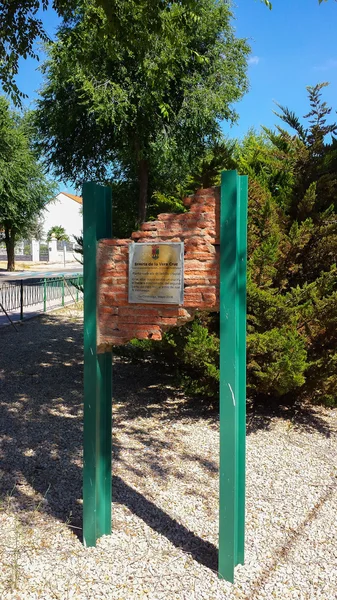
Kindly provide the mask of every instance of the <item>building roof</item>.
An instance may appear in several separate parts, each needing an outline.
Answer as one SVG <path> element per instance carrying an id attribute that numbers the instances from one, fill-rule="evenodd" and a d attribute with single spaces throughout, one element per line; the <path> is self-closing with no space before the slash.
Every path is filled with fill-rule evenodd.
<path id="1" fill-rule="evenodd" d="M 60 192 L 64 195 L 70 198 L 76 202 L 80 204 L 82 204 L 82 197 L 68 193 L 64 192 Z"/>

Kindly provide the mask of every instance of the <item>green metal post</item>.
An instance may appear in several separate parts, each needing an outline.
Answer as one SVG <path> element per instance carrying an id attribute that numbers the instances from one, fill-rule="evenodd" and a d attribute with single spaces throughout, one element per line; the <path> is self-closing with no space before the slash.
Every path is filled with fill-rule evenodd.
<path id="1" fill-rule="evenodd" d="M 236 535 L 235 518 L 237 462 L 236 399 L 236 309 L 237 249 L 236 239 L 237 223 L 237 171 L 222 172 L 221 183 L 220 210 L 220 443 L 219 520 L 219 548 L 218 569 L 219 577 L 234 582 L 234 572 L 236 548 Z"/>
<path id="2" fill-rule="evenodd" d="M 65 296 L 65 286 L 64 275 L 62 278 L 62 307 L 64 306 Z"/>
<path id="3" fill-rule="evenodd" d="M 97 287 L 96 254 L 97 241 L 102 238 L 112 237 L 112 214 L 111 189 L 86 182 L 83 187 L 83 235 L 84 333 L 84 455 L 83 478 L 83 541 L 86 546 L 94 546 L 98 537 L 111 533 L 111 412 L 112 390 L 112 359 L 111 352 L 97 355 Z"/>
<path id="4" fill-rule="evenodd" d="M 21 280 L 20 285 L 20 320 L 23 320 L 23 313 L 24 295 L 23 280 Z"/>
<path id="5" fill-rule="evenodd" d="M 234 582 L 234 567 L 244 559 L 245 464 L 245 410 L 246 394 L 245 365 L 246 361 L 245 346 L 246 311 L 246 242 L 247 186 L 247 178 L 238 176 L 236 171 L 222 172 L 220 210 L 220 489 L 219 512 L 219 577 Z"/>
<path id="6" fill-rule="evenodd" d="M 47 283 L 46 279 L 44 279 L 43 296 L 43 307 L 44 305 L 43 311 L 46 312 L 46 308 L 47 294 Z"/>
<path id="7" fill-rule="evenodd" d="M 244 564 L 245 524 L 245 473 L 246 451 L 246 282 L 247 260 L 247 219 L 248 197 L 248 176 L 239 176 L 239 183 L 237 233 L 238 257 L 237 290 L 237 354 L 238 358 L 237 369 L 237 395 L 238 399 L 237 432 L 238 453 L 237 458 L 237 519 L 236 523 L 237 529 L 237 549 L 236 564 Z"/>
<path id="8" fill-rule="evenodd" d="M 76 302 L 80 301 L 79 300 L 79 278 L 80 280 L 79 276 L 77 276 L 77 280 L 76 295 Z"/>

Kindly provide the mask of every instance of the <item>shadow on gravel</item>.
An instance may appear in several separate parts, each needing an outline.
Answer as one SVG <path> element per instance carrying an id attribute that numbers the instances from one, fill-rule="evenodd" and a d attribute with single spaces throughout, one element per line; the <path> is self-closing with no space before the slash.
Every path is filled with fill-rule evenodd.
<path id="1" fill-rule="evenodd" d="M 0 330 L 1 359 L 0 366 L 0 499 L 10 498 L 17 511 L 35 510 L 40 502 L 44 511 L 65 522 L 77 532 L 82 530 L 82 469 L 83 369 L 82 324 L 70 317 L 68 321 L 49 315 L 27 322 L 20 326 L 18 333 L 8 328 Z M 175 384 L 173 376 L 150 362 L 135 365 L 116 357 L 113 386 L 115 408 L 113 457 L 116 461 L 120 458 L 118 432 L 127 433 L 130 439 L 136 438 L 143 445 L 142 459 L 154 476 L 162 478 L 169 473 L 187 482 L 188 473 L 183 470 L 176 473 L 167 460 L 165 468 L 161 462 L 160 449 L 174 450 L 168 441 L 160 440 L 155 431 L 143 430 L 137 419 L 155 416 L 159 421 L 194 420 L 206 419 L 211 427 L 217 428 L 217 413 L 194 398 L 187 398 Z M 191 554 L 196 560 L 212 569 L 216 569 L 217 551 L 215 547 L 196 536 L 120 478 L 116 476 L 113 488 L 114 500 L 123 504 L 156 531 L 168 538 L 173 544 Z M 329 430 L 322 419 L 309 409 L 273 408 L 255 408 L 254 413 L 248 412 L 248 428 L 249 434 L 261 428 L 268 428 L 275 416 L 293 420 L 296 426 L 306 430 L 315 429 L 328 436 Z M 197 460 L 206 473 L 216 476 L 217 464 L 211 460 L 185 454 L 181 451 L 180 460 Z M 133 470 L 132 460 L 126 465 L 121 458 L 119 464 L 125 464 L 125 469 Z M 137 476 L 144 476 L 138 469 Z"/>
<path id="2" fill-rule="evenodd" d="M 34 510 L 39 504 L 47 512 L 78 527 L 81 516 L 81 472 L 80 465 L 82 453 L 82 379 L 83 375 L 82 324 L 74 322 L 65 323 L 53 315 L 28 321 L 21 325 L 18 333 L 8 328 L 0 329 L 1 358 L 0 366 L 0 495 L 2 499 L 10 498 L 12 504 L 19 510 Z"/>
<path id="3" fill-rule="evenodd" d="M 211 424 L 217 425 L 219 412 L 218 408 L 214 408 L 209 399 L 201 396 L 190 396 L 177 385 L 173 368 L 171 373 L 169 368 L 147 359 L 143 362 L 134 362 L 124 357 L 115 356 L 114 361 L 113 388 L 114 399 L 119 403 L 119 415 L 129 419 L 136 419 L 156 416 L 165 421 L 181 420 L 196 421 L 205 419 Z M 128 387 L 128 396 L 126 397 L 124 391 L 126 382 Z"/>
<path id="4" fill-rule="evenodd" d="M 247 408 L 247 435 L 254 433 L 261 429 L 269 429 L 276 418 L 290 421 L 293 427 L 298 430 L 305 432 L 317 431 L 325 437 L 331 437 L 331 429 L 327 422 L 315 411 L 315 407 L 296 403 L 290 404 L 280 404 L 276 401 L 269 400 L 262 404 L 255 403 Z"/>
<path id="5" fill-rule="evenodd" d="M 209 399 L 198 396 L 189 396 L 175 384 L 175 376 L 161 365 L 148 359 L 145 363 L 133 362 L 125 358 L 115 357 L 113 389 L 114 397 L 119 403 L 119 416 L 123 418 L 134 419 L 157 416 L 164 420 L 195 420 L 206 419 L 211 426 L 218 427 L 219 411 L 212 406 Z M 278 399 L 274 400 L 269 398 L 264 402 L 247 403 L 247 436 L 261 429 L 269 429 L 276 418 L 290 421 L 295 428 L 304 432 L 317 431 L 326 437 L 330 437 L 331 431 L 328 423 L 319 415 L 314 406 L 305 405 L 301 403 L 281 404 Z M 126 381 L 130 392 L 127 398 L 123 392 Z"/>
<path id="6" fill-rule="evenodd" d="M 155 531 L 164 536 L 176 547 L 181 549 L 192 556 L 194 560 L 212 570 L 217 571 L 218 555 L 218 550 L 214 545 L 202 539 L 189 530 L 183 525 L 179 523 L 156 505 L 123 481 L 120 477 L 114 475 L 112 485 L 113 500 L 125 505 L 130 511 L 141 519 L 150 527 Z"/>
<path id="7" fill-rule="evenodd" d="M 82 525 L 82 442 L 83 402 L 82 383 L 83 373 L 82 324 L 73 320 L 66 322 L 55 316 L 46 316 L 22 324 L 18 333 L 0 329 L 0 342 L 3 349 L 0 370 L 0 503 L 8 501 L 22 523 L 27 523 L 27 512 L 39 510 L 65 522 L 81 539 Z M 170 378 L 153 371 L 152 366 L 142 369 L 117 362 L 114 369 L 114 398 L 122 406 L 117 418 L 124 432 L 123 417 L 128 417 L 127 434 L 140 440 L 144 448 L 144 464 L 158 477 L 166 477 L 169 467 L 161 465 L 159 453 L 161 447 L 171 449 L 170 444 L 158 439 L 155 431 L 151 434 L 141 429 L 136 422 L 137 417 L 153 410 L 164 418 L 176 419 L 179 411 L 174 402 L 170 413 L 172 390 L 165 390 L 165 382 L 169 383 Z M 119 477 L 113 477 L 113 496 L 115 501 L 126 506 L 149 526 L 204 565 L 213 570 L 217 569 L 217 550 L 215 546 L 200 538 Z M 119 427 L 115 420 L 113 455 L 115 460 L 119 459 L 118 431 Z M 216 465 L 199 457 L 194 458 L 200 460 L 204 469 L 214 472 Z M 131 472 L 134 465 L 121 462 Z M 125 395 L 125 380 L 131 390 Z M 187 474 L 175 473 L 175 476 L 187 478 Z"/>

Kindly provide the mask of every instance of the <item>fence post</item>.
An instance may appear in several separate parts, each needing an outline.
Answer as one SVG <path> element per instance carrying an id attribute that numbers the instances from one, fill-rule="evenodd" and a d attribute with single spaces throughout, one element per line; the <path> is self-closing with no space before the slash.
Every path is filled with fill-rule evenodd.
<path id="1" fill-rule="evenodd" d="M 23 320 L 23 280 L 21 280 L 20 285 L 20 320 Z"/>
<path id="2" fill-rule="evenodd" d="M 39 253 L 40 246 L 40 242 L 37 240 L 33 239 L 32 241 L 31 239 L 31 258 L 32 262 L 39 262 L 40 258 Z"/>
<path id="3" fill-rule="evenodd" d="M 57 239 L 52 237 L 49 242 L 48 249 L 48 262 L 58 262 Z"/>
<path id="4" fill-rule="evenodd" d="M 79 300 L 79 280 L 80 280 L 79 276 L 77 276 L 77 280 L 76 295 L 76 302 L 80 301 Z"/>
<path id="5" fill-rule="evenodd" d="M 64 303 L 65 297 L 64 299 L 65 293 L 65 279 L 63 275 L 62 280 L 62 307 L 64 307 Z"/>
<path id="6" fill-rule="evenodd" d="M 47 296 L 47 281 L 45 277 L 44 281 L 43 296 L 43 304 L 44 306 L 43 311 L 46 312 Z"/>

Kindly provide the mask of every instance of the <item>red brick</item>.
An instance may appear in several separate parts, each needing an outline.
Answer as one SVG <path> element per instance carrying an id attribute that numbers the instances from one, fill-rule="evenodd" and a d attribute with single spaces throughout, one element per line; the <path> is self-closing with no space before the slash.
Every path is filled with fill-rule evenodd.
<path id="1" fill-rule="evenodd" d="M 162 325 L 166 325 L 175 326 L 177 323 L 177 317 L 170 317 L 172 318 L 166 317 L 162 317 L 160 320 L 160 324 Z"/>
<path id="2" fill-rule="evenodd" d="M 103 239 L 105 240 L 101 240 L 102 243 L 102 241 L 108 246 L 128 246 L 131 242 L 131 240 L 127 239 Z"/>
<path id="3" fill-rule="evenodd" d="M 98 245 L 97 260 L 102 304 L 99 310 L 100 333 L 98 339 L 99 349 L 115 343 L 124 343 L 134 337 L 161 339 L 161 331 L 177 324 L 181 324 L 193 318 L 196 309 L 214 309 L 219 301 L 219 258 L 218 247 L 214 247 L 219 237 L 219 192 L 216 188 L 201 190 L 183 201 L 190 207 L 189 212 L 177 215 L 161 213 L 155 221 L 144 223 L 139 232 L 134 232 L 129 240 L 103 240 Z M 185 278 L 184 303 L 183 307 L 152 304 L 128 304 L 128 247 L 132 241 L 185 241 L 185 265 L 184 272 Z"/>
<path id="4" fill-rule="evenodd" d="M 158 221 L 164 221 L 171 220 L 172 218 L 172 214 L 167 213 L 163 213 L 163 214 L 158 215 Z"/>
<path id="5" fill-rule="evenodd" d="M 216 300 L 216 294 L 211 292 L 203 292 L 202 297 L 203 295 L 203 299 L 208 305 L 208 303 L 211 305 L 215 304 Z"/>
<path id="6" fill-rule="evenodd" d="M 202 302 L 202 297 L 201 293 L 193 293 L 193 290 L 192 292 L 187 294 L 186 292 L 184 295 L 184 306 L 193 306 L 198 307 L 200 302 Z"/>
<path id="7" fill-rule="evenodd" d="M 99 310 L 100 315 L 101 313 L 106 314 L 104 313 L 111 315 L 118 315 L 118 307 L 112 306 L 110 306 L 100 305 Z"/>
<path id="8" fill-rule="evenodd" d="M 119 314 L 122 317 L 131 313 L 137 315 L 137 316 L 148 315 L 152 317 L 158 317 L 159 312 L 159 308 L 147 308 L 147 306 L 154 306 L 152 305 L 129 304 L 128 305 L 128 306 L 120 309 Z"/>
<path id="9" fill-rule="evenodd" d="M 164 229 L 165 225 L 161 222 L 157 220 L 156 221 L 146 222 L 148 223 L 143 223 L 141 227 L 141 231 L 157 231 L 161 229 Z"/>
<path id="10" fill-rule="evenodd" d="M 131 237 L 133 240 L 136 239 L 155 238 L 156 236 L 156 232 L 154 231 L 140 231 L 132 233 Z"/>
<path id="11" fill-rule="evenodd" d="M 179 308 L 175 306 L 173 307 L 165 306 L 161 306 L 159 310 L 159 312 L 160 316 L 165 317 L 170 317 L 174 315 L 178 315 L 180 310 Z"/>

